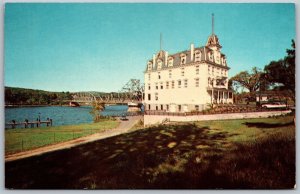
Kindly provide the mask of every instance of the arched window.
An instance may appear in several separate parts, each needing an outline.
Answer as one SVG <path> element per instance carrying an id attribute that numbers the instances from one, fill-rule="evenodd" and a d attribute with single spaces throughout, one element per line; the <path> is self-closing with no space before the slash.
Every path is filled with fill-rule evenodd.
<path id="1" fill-rule="evenodd" d="M 209 60 L 212 61 L 213 61 L 213 56 L 214 58 L 213 53 L 214 52 L 209 52 Z"/>
<path id="2" fill-rule="evenodd" d="M 197 50 L 195 52 L 195 62 L 197 62 L 201 61 L 201 51 Z"/>
<path id="3" fill-rule="evenodd" d="M 162 60 L 159 59 L 157 62 L 157 69 L 161 69 L 162 67 Z"/>
<path id="4" fill-rule="evenodd" d="M 180 56 L 180 63 L 181 65 L 186 64 L 186 54 L 182 53 Z"/>
<path id="5" fill-rule="evenodd" d="M 148 71 L 152 70 L 152 62 L 148 62 Z"/>
<path id="6" fill-rule="evenodd" d="M 173 57 L 169 57 L 168 60 L 168 67 L 172 67 L 173 65 Z"/>

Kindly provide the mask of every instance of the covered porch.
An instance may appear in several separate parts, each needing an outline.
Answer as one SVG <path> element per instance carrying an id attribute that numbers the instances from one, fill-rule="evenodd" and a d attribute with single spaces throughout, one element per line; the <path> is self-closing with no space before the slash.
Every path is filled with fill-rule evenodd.
<path id="1" fill-rule="evenodd" d="M 207 88 L 207 92 L 209 93 L 210 98 L 210 102 L 213 104 L 222 104 L 233 103 L 233 92 L 232 90 L 228 90 L 224 88 L 219 88 L 216 87 L 212 88 Z"/>

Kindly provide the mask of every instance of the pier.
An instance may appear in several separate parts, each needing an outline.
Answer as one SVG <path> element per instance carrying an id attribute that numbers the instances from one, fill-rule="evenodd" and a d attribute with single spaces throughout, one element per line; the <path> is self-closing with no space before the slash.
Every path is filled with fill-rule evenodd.
<path id="1" fill-rule="evenodd" d="M 34 128 L 36 126 L 37 128 L 42 126 L 42 124 L 44 124 L 48 127 L 53 125 L 52 124 L 53 120 L 48 118 L 47 119 L 46 121 L 42 121 L 38 119 L 35 121 L 28 121 L 28 119 L 24 119 L 26 120 L 23 122 L 17 122 L 14 120 L 13 119 L 10 123 L 6 123 L 6 125 L 8 125 L 13 129 L 20 125 L 20 126 L 24 125 L 24 128 Z"/>

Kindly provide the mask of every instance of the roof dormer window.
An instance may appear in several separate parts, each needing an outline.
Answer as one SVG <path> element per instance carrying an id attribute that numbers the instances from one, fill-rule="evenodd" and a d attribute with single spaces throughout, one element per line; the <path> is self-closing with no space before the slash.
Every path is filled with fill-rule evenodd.
<path id="1" fill-rule="evenodd" d="M 160 58 L 157 62 L 157 69 L 161 69 L 162 67 L 162 60 Z"/>
<path id="2" fill-rule="evenodd" d="M 213 61 L 213 52 L 209 52 L 209 61 Z"/>
<path id="3" fill-rule="evenodd" d="M 151 71 L 152 69 L 152 62 L 149 61 L 148 64 L 148 71 Z"/>
<path id="4" fill-rule="evenodd" d="M 182 53 L 180 56 L 180 63 L 181 65 L 186 64 L 186 54 Z"/>
<path id="5" fill-rule="evenodd" d="M 195 52 L 195 62 L 197 62 L 201 61 L 201 51 L 197 50 Z"/>
<path id="6" fill-rule="evenodd" d="M 168 60 L 168 67 L 172 67 L 173 65 L 173 57 L 169 57 Z"/>

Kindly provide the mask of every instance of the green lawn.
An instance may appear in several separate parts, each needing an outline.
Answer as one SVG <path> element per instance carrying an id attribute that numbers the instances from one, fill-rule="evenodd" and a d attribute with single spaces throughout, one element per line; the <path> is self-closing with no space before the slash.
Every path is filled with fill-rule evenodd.
<path id="1" fill-rule="evenodd" d="M 85 188 L 92 189 L 130 189 L 134 188 L 143 189 L 207 189 L 222 188 L 231 189 L 235 188 L 246 189 L 290 189 L 294 187 L 296 171 L 295 164 L 295 127 L 292 116 L 271 118 L 218 121 L 207 121 L 191 123 L 176 123 L 169 125 L 160 125 L 138 130 L 132 132 L 82 145 L 69 149 L 48 153 L 43 155 L 5 163 L 5 188 L 19 189 L 23 188 L 38 189 L 81 189 Z"/>
<path id="2" fill-rule="evenodd" d="M 65 141 L 77 138 L 99 132 L 106 129 L 111 129 L 117 127 L 118 123 L 117 121 L 109 120 L 104 120 L 98 123 L 82 124 L 77 125 L 57 126 L 36 128 L 10 129 L 5 130 L 5 152 L 6 154 L 18 152 L 35 148 L 47 145 Z"/>

